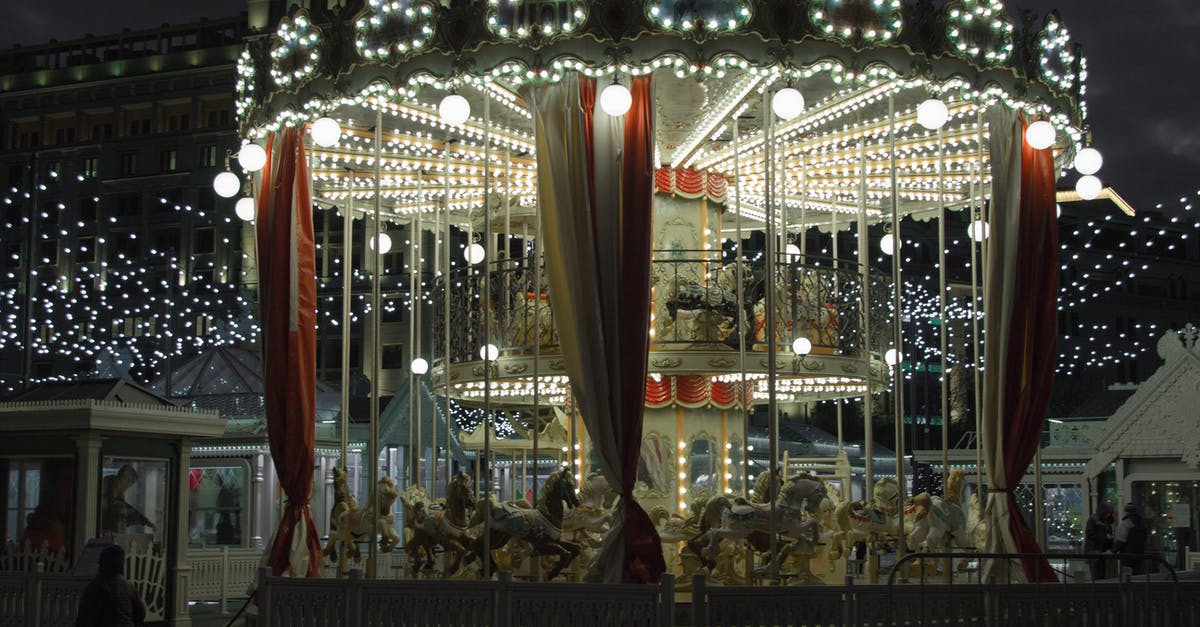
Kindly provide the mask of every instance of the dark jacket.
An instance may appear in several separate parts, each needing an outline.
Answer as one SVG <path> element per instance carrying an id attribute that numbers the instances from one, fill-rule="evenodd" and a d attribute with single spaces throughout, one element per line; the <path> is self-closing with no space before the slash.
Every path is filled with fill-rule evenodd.
<path id="1" fill-rule="evenodd" d="M 1134 512 L 1124 516 L 1115 533 L 1113 551 L 1119 554 L 1145 554 L 1148 531 L 1143 519 L 1138 513 Z"/>
<path id="2" fill-rule="evenodd" d="M 1090 516 L 1086 523 L 1083 549 L 1087 552 L 1101 552 L 1110 550 L 1112 546 L 1112 523 L 1113 507 L 1106 503 L 1101 505 L 1097 511 Z"/>
<path id="3" fill-rule="evenodd" d="M 145 608 L 137 589 L 123 577 L 124 551 L 117 546 L 107 548 L 100 554 L 98 574 L 87 586 L 81 600 L 75 627 L 135 627 L 145 624 Z"/>

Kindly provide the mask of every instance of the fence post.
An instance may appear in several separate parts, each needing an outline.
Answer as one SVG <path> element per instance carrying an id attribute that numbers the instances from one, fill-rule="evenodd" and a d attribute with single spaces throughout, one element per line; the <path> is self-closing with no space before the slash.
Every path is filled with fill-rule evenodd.
<path id="1" fill-rule="evenodd" d="M 995 627 L 998 623 L 998 601 L 995 580 L 995 575 L 989 576 L 987 585 L 983 586 L 984 602 L 984 617 L 986 627 Z"/>
<path id="2" fill-rule="evenodd" d="M 675 603 L 674 599 L 675 585 L 675 577 L 673 574 L 665 573 L 661 576 L 660 583 L 660 610 L 658 623 L 659 627 L 673 627 L 674 623 L 674 617 Z"/>
<path id="3" fill-rule="evenodd" d="M 843 614 L 842 619 L 843 625 L 851 627 L 857 627 L 858 623 L 856 612 L 856 604 L 853 575 L 847 574 L 845 577 L 845 589 L 843 593 Z"/>
<path id="4" fill-rule="evenodd" d="M 692 612 L 691 623 L 692 627 L 708 627 L 709 621 L 707 606 L 705 577 L 700 574 L 694 574 L 692 581 L 692 601 L 691 605 Z"/>
<path id="5" fill-rule="evenodd" d="M 225 615 L 227 611 L 227 588 L 229 576 L 229 557 L 228 546 L 223 546 L 221 550 L 220 572 L 219 581 L 220 588 L 219 595 L 219 611 L 221 615 Z"/>
<path id="6" fill-rule="evenodd" d="M 258 617 L 262 627 L 269 627 L 272 625 L 271 618 L 271 609 L 269 585 L 269 578 L 270 572 L 267 567 L 260 567 L 258 573 L 258 587 L 257 591 L 258 601 Z"/>
<path id="7" fill-rule="evenodd" d="M 26 589 L 26 593 L 24 617 L 28 625 L 41 625 L 41 592 L 42 574 L 39 572 L 35 572 L 29 577 Z"/>
<path id="8" fill-rule="evenodd" d="M 363 624 L 362 584 L 363 580 L 361 570 L 354 569 L 349 572 L 348 580 L 344 580 L 347 589 L 346 610 L 347 610 L 346 625 L 359 625 Z"/>
<path id="9" fill-rule="evenodd" d="M 511 597 L 512 573 L 507 571 L 502 571 L 499 574 L 495 589 L 496 593 L 495 597 L 496 601 L 494 607 L 495 618 L 493 623 L 499 627 L 508 627 L 513 623 Z"/>

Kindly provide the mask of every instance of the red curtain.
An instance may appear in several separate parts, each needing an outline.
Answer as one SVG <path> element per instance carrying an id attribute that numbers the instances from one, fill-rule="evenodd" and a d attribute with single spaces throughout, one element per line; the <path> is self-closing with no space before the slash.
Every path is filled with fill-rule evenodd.
<path id="1" fill-rule="evenodd" d="M 1014 293 L 1021 296 L 1013 305 L 1007 351 L 1003 417 L 1007 417 L 1004 433 L 1004 463 L 1009 511 L 1009 528 L 1020 552 L 1041 553 L 1037 540 L 1025 522 L 1011 488 L 1019 484 L 1040 443 L 1043 424 L 1053 385 L 1053 375 L 1057 357 L 1056 346 L 1058 276 L 1058 240 L 1056 206 L 1055 168 L 1051 149 L 1036 150 L 1023 141 L 1021 160 L 1020 212 L 1018 234 L 1023 252 L 1017 259 Z M 1023 559 L 1023 567 L 1029 581 L 1052 582 L 1058 580 L 1047 559 Z"/>
<path id="2" fill-rule="evenodd" d="M 267 145 L 268 162 L 263 171 L 257 210 L 258 269 L 260 277 L 260 307 L 264 367 L 263 380 L 268 439 L 275 468 L 287 501 L 266 560 L 274 575 L 318 576 L 322 549 L 309 505 L 314 466 L 316 314 L 315 258 L 310 185 L 301 129 L 287 128 L 279 134 L 272 133 Z M 294 535 L 304 532 L 304 542 L 293 551 Z"/>
<path id="3" fill-rule="evenodd" d="M 631 87 L 632 105 L 625 118 L 620 227 L 620 276 L 623 284 L 645 288 L 620 290 L 618 334 L 621 347 L 640 347 L 640 350 L 621 350 L 620 389 L 626 391 L 619 400 L 619 419 L 623 422 L 619 444 L 622 469 L 621 497 L 624 503 L 625 555 L 624 581 L 628 583 L 657 582 L 665 570 L 660 540 L 655 527 L 645 511 L 635 500 L 632 494 L 640 458 L 643 427 L 645 383 L 649 343 L 650 279 L 654 150 L 652 133 L 654 108 L 648 76 L 633 77 Z"/>

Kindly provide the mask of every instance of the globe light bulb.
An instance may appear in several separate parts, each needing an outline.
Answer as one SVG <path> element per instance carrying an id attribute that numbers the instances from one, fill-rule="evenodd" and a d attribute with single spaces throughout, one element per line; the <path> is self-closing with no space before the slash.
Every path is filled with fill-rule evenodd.
<path id="1" fill-rule="evenodd" d="M 1044 120 L 1040 120 L 1033 123 L 1026 129 L 1025 138 L 1029 145 L 1036 150 L 1040 150 L 1048 148 L 1055 143 L 1056 132 L 1052 124 Z"/>
<path id="2" fill-rule="evenodd" d="M 1080 197 L 1085 200 L 1093 200 L 1099 196 L 1103 187 L 1101 180 L 1095 176 L 1090 175 L 1086 175 L 1079 178 L 1076 184 L 1076 190 Z"/>
<path id="3" fill-rule="evenodd" d="M 428 372 L 429 364 L 424 358 L 414 358 L 410 365 L 410 371 L 416 375 L 422 375 Z"/>
<path id="4" fill-rule="evenodd" d="M 1097 149 L 1089 147 L 1079 151 L 1074 160 L 1074 167 L 1081 175 L 1092 175 L 1099 171 L 1103 163 L 1103 158 L 1101 154 Z"/>
<path id="5" fill-rule="evenodd" d="M 238 200 L 235 205 L 235 213 L 242 221 L 252 221 L 255 217 L 256 210 L 254 198 L 249 197 L 243 197 Z"/>
<path id="6" fill-rule="evenodd" d="M 497 359 L 499 354 L 498 348 L 493 344 L 487 344 L 487 345 L 480 347 L 479 354 L 481 358 L 487 361 L 493 361 Z"/>
<path id="7" fill-rule="evenodd" d="M 886 233 L 881 238 L 879 243 L 881 251 L 882 252 L 887 255 L 894 255 L 897 245 L 897 241 L 892 233 Z"/>
<path id="8" fill-rule="evenodd" d="M 628 89 L 620 83 L 615 82 L 605 87 L 600 96 L 600 103 L 602 110 L 610 116 L 617 117 L 626 114 L 630 108 L 632 103 L 632 96 Z"/>
<path id="9" fill-rule="evenodd" d="M 900 356 L 896 350 L 897 349 L 892 348 L 887 350 L 885 354 L 885 362 L 890 366 L 896 366 L 899 362 Z"/>
<path id="10" fill-rule="evenodd" d="M 1056 218 L 1062 217 L 1061 216 L 1062 212 L 1061 205 L 1056 203 Z"/>
<path id="11" fill-rule="evenodd" d="M 932 98 L 924 101 L 917 107 L 917 120 L 920 125 L 929 130 L 936 130 L 944 126 L 948 120 L 949 114 L 946 104 L 940 99 Z"/>
<path id="12" fill-rule="evenodd" d="M 788 263 L 792 263 L 799 260 L 801 252 L 799 247 L 795 244 L 787 244 L 785 248 Z"/>
<path id="13" fill-rule="evenodd" d="M 484 260 L 486 253 L 482 245 L 475 243 L 471 243 L 464 251 L 464 257 L 468 263 L 473 265 L 481 262 Z"/>
<path id="14" fill-rule="evenodd" d="M 242 169 L 247 172 L 256 172 L 262 169 L 265 165 L 267 157 L 264 148 L 258 144 L 250 143 L 242 146 L 238 153 L 237 160 Z"/>
<path id="15" fill-rule="evenodd" d="M 978 242 L 988 238 L 990 234 L 990 228 L 989 224 L 982 220 L 975 220 L 968 228 L 968 235 L 973 241 Z"/>
<path id="16" fill-rule="evenodd" d="M 805 100 L 803 96 L 799 91 L 792 87 L 786 87 L 776 92 L 773 96 L 771 106 L 774 113 L 783 120 L 791 120 L 799 116 L 803 111 L 805 107 Z"/>
<path id="17" fill-rule="evenodd" d="M 239 193 L 241 182 L 237 176 L 231 172 L 224 171 L 217 174 L 213 180 L 213 186 L 214 190 L 220 197 L 227 198 L 231 198 Z"/>
<path id="18" fill-rule="evenodd" d="M 315 121 L 311 126 L 310 131 L 313 141 L 318 145 L 324 147 L 331 147 L 336 145 L 340 139 L 341 133 L 341 128 L 338 122 L 332 118 L 328 117 L 322 117 Z"/>
<path id="19" fill-rule="evenodd" d="M 380 233 L 378 237 L 380 245 L 379 246 L 379 254 L 387 254 L 390 250 L 392 245 L 392 241 L 390 237 L 387 233 Z M 368 247 L 373 250 L 375 249 L 375 242 L 374 237 L 368 240 Z"/>
<path id="20" fill-rule="evenodd" d="M 810 353 L 812 349 L 812 343 L 807 337 L 798 337 L 793 341 L 792 346 L 793 353 L 797 355 L 806 355 Z"/>
<path id="21" fill-rule="evenodd" d="M 462 125 L 470 116 L 471 107 L 469 101 L 462 95 L 456 93 L 452 93 L 445 96 L 441 101 L 439 105 L 439 113 L 441 121 L 448 125 L 455 126 Z"/>

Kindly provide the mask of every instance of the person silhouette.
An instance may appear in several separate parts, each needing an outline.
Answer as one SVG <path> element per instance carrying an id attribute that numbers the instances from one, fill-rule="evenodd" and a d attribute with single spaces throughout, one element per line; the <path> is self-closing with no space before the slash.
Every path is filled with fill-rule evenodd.
<path id="1" fill-rule="evenodd" d="M 118 545 L 113 545 L 103 550 L 99 557 L 97 574 L 86 587 L 80 601 L 75 627 L 136 627 L 144 625 L 146 612 L 144 604 L 137 590 L 124 576 L 125 551 Z"/>

